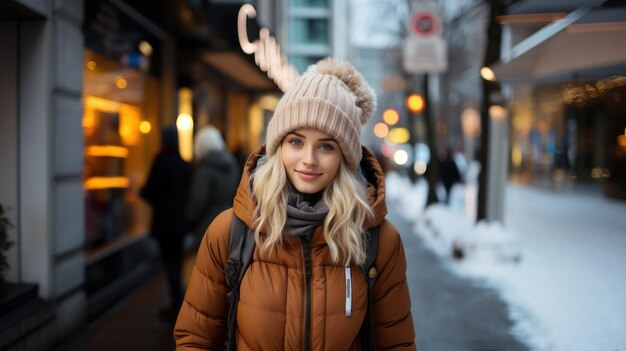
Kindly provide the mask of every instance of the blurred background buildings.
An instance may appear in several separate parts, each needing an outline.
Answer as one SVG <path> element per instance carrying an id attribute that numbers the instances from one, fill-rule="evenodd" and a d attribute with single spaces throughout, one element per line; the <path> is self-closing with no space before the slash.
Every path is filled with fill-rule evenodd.
<path id="1" fill-rule="evenodd" d="M 416 177 L 423 176 L 438 155 L 430 150 L 452 149 L 466 165 L 475 160 L 480 147 L 483 79 L 496 80 L 499 92 L 490 101 L 503 108 L 491 114 L 491 137 L 496 176 L 552 190 L 590 192 L 621 200 L 626 200 L 626 26 L 626 4 L 616 0 L 541 1 L 537 0 L 487 1 L 271 0 L 247 1 L 171 0 L 5 0 L 0 5 L 0 112 L 0 200 L 12 225 L 6 279 L 20 290 L 0 308 L 0 348 L 41 349 L 60 342 L 134 289 L 157 271 L 156 252 L 147 235 L 149 211 L 137 194 L 157 150 L 162 126 L 175 123 L 179 129 L 182 156 L 191 161 L 192 131 L 211 123 L 223 132 L 229 149 L 242 161 L 264 139 L 264 129 L 282 93 L 299 72 L 326 55 L 350 59 L 378 91 L 378 110 L 363 131 L 363 142 L 384 158 L 389 166 Z M 441 38 L 446 54 L 434 60 L 446 66 L 407 71 L 407 40 Z M 487 37 L 486 28 L 494 2 L 503 7 L 501 39 Z M 489 63 L 494 78 L 480 74 L 489 39 L 501 45 L 500 61 Z M 406 104 L 411 93 L 418 93 L 428 106 L 427 114 L 422 106 L 412 111 Z M 432 14 L 426 22 L 412 22 L 418 13 Z M 434 49 L 414 51 L 415 55 L 433 54 Z M 412 61 L 429 60 L 423 56 L 411 56 Z M 429 123 L 433 125 L 434 135 L 428 136 Z"/>

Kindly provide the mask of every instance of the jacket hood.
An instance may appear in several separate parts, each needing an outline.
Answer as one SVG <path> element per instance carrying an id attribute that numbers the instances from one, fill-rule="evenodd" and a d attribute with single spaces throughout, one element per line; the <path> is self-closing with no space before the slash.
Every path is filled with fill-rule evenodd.
<path id="1" fill-rule="evenodd" d="M 376 157 L 366 148 L 362 146 L 362 159 L 360 164 L 360 168 L 367 181 L 367 194 L 369 203 L 373 211 L 373 216 L 366 218 L 363 227 L 367 229 L 380 225 L 387 214 L 387 209 L 385 199 L 385 192 L 384 174 Z M 253 224 L 256 219 L 255 210 L 256 204 L 253 199 L 249 182 L 252 171 L 256 168 L 258 160 L 265 154 L 265 145 L 260 145 L 248 158 L 244 167 L 242 177 L 233 202 L 233 212 L 250 228 L 254 228 Z"/>
<path id="2" fill-rule="evenodd" d="M 236 160 L 226 151 L 213 150 L 206 153 L 198 162 L 202 166 L 211 167 L 209 168 L 224 171 L 229 171 L 233 169 L 236 165 Z M 239 168 L 241 167 L 237 165 Z"/>

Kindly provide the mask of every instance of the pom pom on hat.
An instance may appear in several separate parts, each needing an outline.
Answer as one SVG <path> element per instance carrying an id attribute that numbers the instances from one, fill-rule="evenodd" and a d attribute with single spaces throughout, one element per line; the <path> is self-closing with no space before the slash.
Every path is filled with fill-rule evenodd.
<path id="1" fill-rule="evenodd" d="M 376 107 L 375 93 L 363 77 L 349 62 L 334 58 L 326 58 L 309 67 L 303 75 L 297 78 L 290 88 L 281 99 L 268 126 L 266 138 L 268 155 L 272 155 L 286 134 L 294 130 L 302 128 L 314 128 L 325 132 L 333 137 L 340 145 L 345 159 L 351 169 L 356 170 L 361 159 L 360 130 L 362 125 L 370 119 Z"/>
<path id="2" fill-rule="evenodd" d="M 307 73 L 312 73 L 333 75 L 342 81 L 350 89 L 357 99 L 356 104 L 361 110 L 360 120 L 362 125 L 366 124 L 371 117 L 376 107 L 376 97 L 374 91 L 365 80 L 361 74 L 349 63 L 345 61 L 333 58 L 326 58 L 311 66 L 307 69 Z"/>

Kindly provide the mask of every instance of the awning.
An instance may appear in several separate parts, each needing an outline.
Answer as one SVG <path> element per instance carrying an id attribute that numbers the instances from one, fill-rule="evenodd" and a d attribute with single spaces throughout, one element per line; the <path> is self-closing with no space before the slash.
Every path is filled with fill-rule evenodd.
<path id="1" fill-rule="evenodd" d="M 548 27 L 553 26 L 552 31 L 547 33 L 539 31 L 523 41 L 511 50 L 513 54 L 511 58 L 498 63 L 491 67 L 495 73 L 498 81 L 506 82 L 547 80 L 559 78 L 569 78 L 578 77 L 581 73 L 608 67 L 622 67 L 626 62 L 626 47 L 625 43 L 626 33 L 626 9 L 612 9 L 591 11 L 581 14 L 570 23 L 552 24 Z"/>
<path id="2" fill-rule="evenodd" d="M 255 64 L 250 62 L 243 57 L 241 53 L 232 51 L 226 51 L 224 52 L 206 52 L 202 54 L 202 60 L 219 71 L 224 75 L 238 84 L 249 89 L 262 91 L 277 90 L 277 86 L 269 79 L 265 73 L 258 68 Z"/>
<path id="3" fill-rule="evenodd" d="M 186 34 L 182 41 L 182 50 L 188 52 L 185 57 L 186 60 L 197 60 L 209 70 L 191 69 L 194 67 L 182 67 L 181 72 L 186 79 L 201 79 L 202 74 L 209 74 L 220 77 L 243 89 L 261 92 L 279 92 L 280 88 L 265 70 L 261 69 L 255 61 L 254 55 L 244 52 L 241 46 L 238 33 L 238 16 L 241 8 L 246 3 L 211 3 L 207 8 L 203 9 L 203 16 L 199 16 L 192 21 L 180 22 L 185 28 L 181 31 Z M 247 38 L 251 41 L 259 39 L 261 27 L 254 16 L 248 16 L 245 22 Z"/>

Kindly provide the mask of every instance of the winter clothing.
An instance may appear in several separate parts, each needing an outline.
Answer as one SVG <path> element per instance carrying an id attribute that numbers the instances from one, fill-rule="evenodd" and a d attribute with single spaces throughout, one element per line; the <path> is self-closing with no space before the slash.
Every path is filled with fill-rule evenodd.
<path id="1" fill-rule="evenodd" d="M 239 164 L 231 154 L 223 150 L 211 150 L 195 164 L 192 179 L 186 211 L 187 218 L 193 227 L 194 233 L 198 241 L 201 239 L 206 229 L 219 213 L 232 206 L 232 202 L 235 194 L 240 176 L 240 168 Z"/>
<path id="2" fill-rule="evenodd" d="M 153 209 L 150 232 L 156 239 L 160 249 L 160 254 L 168 281 L 172 309 L 178 309 L 182 301 L 181 276 L 182 241 L 187 230 L 187 226 L 184 211 L 184 207 L 186 203 L 191 175 L 191 165 L 184 161 L 179 154 L 178 146 L 177 129 L 173 125 L 163 128 L 162 137 L 162 148 L 154 159 L 147 181 L 140 191 L 140 195 L 151 205 Z"/>
<path id="3" fill-rule="evenodd" d="M 225 150 L 225 144 L 220 131 L 216 128 L 209 125 L 201 128 L 196 134 L 194 140 L 194 154 L 196 159 L 200 159 L 204 158 L 209 151 L 220 150 Z"/>
<path id="4" fill-rule="evenodd" d="M 357 170 L 361 158 L 360 129 L 369 119 L 375 109 L 376 103 L 374 92 L 361 75 L 350 63 L 339 59 L 327 58 L 310 67 L 304 74 L 296 79 L 294 83 L 281 99 L 268 126 L 266 137 L 268 155 L 273 155 L 284 136 L 295 129 L 304 128 L 314 128 L 322 131 L 332 136 L 339 144 L 350 169 Z"/>
<path id="5" fill-rule="evenodd" d="M 182 159 L 179 153 L 176 127 L 165 127 L 162 134 L 162 148 L 155 158 L 146 182 L 140 191 L 140 195 L 152 206 L 153 210 L 150 233 L 159 240 L 170 242 L 181 240 L 187 228 L 184 212 L 191 175 L 191 165 Z"/>
<path id="6" fill-rule="evenodd" d="M 452 186 L 457 183 L 461 181 L 460 173 L 451 152 L 447 149 L 445 158 L 442 160 L 440 160 L 440 168 L 441 180 L 443 184 L 445 190 L 446 196 L 445 202 L 448 203 L 450 202 L 450 194 Z"/>
<path id="7" fill-rule="evenodd" d="M 351 264 L 352 313 L 349 317 L 345 314 L 346 296 L 346 270 L 342 263 L 332 263 L 329 251 L 322 232 L 322 225 L 318 225 L 308 241 L 300 235 L 283 235 L 283 244 L 261 258 L 258 245 L 253 255 L 253 260 L 241 284 L 238 311 L 237 350 L 361 350 L 359 332 L 367 307 L 367 283 L 358 265 Z M 220 214 L 210 226 L 203 238 L 174 331 L 178 350 L 203 349 L 220 350 L 225 348 L 229 289 L 225 280 L 224 269 L 227 259 L 232 216 L 237 215 L 249 228 L 254 228 L 255 216 L 255 203 L 251 194 L 249 177 L 264 151 L 263 146 L 249 158 L 234 201 L 234 207 Z M 363 147 L 362 171 L 368 181 L 367 195 L 375 216 L 365 219 L 364 228 L 379 227 L 379 246 L 375 264 L 378 269 L 378 277 L 372 289 L 371 309 L 376 347 L 381 350 L 415 350 L 414 335 L 409 293 L 405 275 L 406 263 L 402 242 L 394 226 L 384 218 L 386 214 L 384 175 L 374 156 Z M 304 330 L 307 308 L 310 315 L 310 330 Z M 305 279 L 310 278 L 310 294 L 305 293 Z M 310 346 L 304 348 L 305 333 L 309 333 Z M 295 213 L 294 217 L 310 221 L 316 220 Z M 297 205 L 302 202 L 297 199 L 289 203 Z M 312 212 L 325 211 L 319 208 Z"/>

